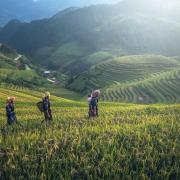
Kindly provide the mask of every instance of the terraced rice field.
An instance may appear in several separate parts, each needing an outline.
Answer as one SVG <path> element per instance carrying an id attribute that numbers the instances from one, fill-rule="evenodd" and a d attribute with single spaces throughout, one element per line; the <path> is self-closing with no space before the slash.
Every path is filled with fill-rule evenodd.
<path id="1" fill-rule="evenodd" d="M 103 94 L 102 95 L 102 100 L 106 101 L 138 103 L 180 103 L 180 65 L 176 57 L 176 59 L 159 56 L 151 55 L 146 55 L 144 56 L 127 56 L 115 59 L 116 60 L 107 61 L 96 66 L 91 69 L 91 74 L 95 74 L 94 79 L 89 79 L 93 84 L 102 87 Z"/>
<path id="2" fill-rule="evenodd" d="M 180 86 L 180 64 L 177 58 L 171 58 L 162 56 L 154 55 L 141 55 L 137 56 L 127 56 L 116 58 L 112 60 L 106 61 L 92 67 L 91 68 L 87 75 L 84 74 L 76 79 L 70 87 L 75 89 L 81 91 L 85 90 L 89 88 L 89 92 L 92 89 L 97 88 L 101 89 L 103 93 L 102 100 L 107 101 L 121 102 L 136 103 L 176 103 L 180 102 L 180 92 L 179 94 Z"/>
<path id="3" fill-rule="evenodd" d="M 102 99 L 106 101 L 117 101 L 124 102 L 145 103 L 179 103 L 180 101 L 180 68 L 164 73 L 154 74 L 148 78 L 128 83 L 120 83 L 109 88 L 105 89 L 104 93 L 103 91 Z"/>
<path id="4" fill-rule="evenodd" d="M 0 154 L 0 179 L 174 179 L 180 179 L 180 105 L 141 105 L 110 103 L 99 103 L 100 117 L 92 119 L 87 119 L 87 104 L 83 102 L 77 102 L 52 96 L 52 107 L 54 119 L 52 123 L 47 125 L 41 123 L 43 116 L 37 109 L 35 105 L 42 97 L 42 93 L 16 87 L 6 89 L 1 87 L 0 90 Z M 10 126 L 6 126 L 6 121 L 4 109 L 5 103 L 7 96 L 16 96 L 16 107 L 17 117 L 20 124 Z"/>
<path id="5" fill-rule="evenodd" d="M 159 56 L 155 56 L 148 55 L 144 56 L 127 56 L 104 62 L 91 68 L 90 73 L 89 71 L 90 76 L 90 80 L 91 80 L 95 83 L 100 84 L 101 87 L 111 84 L 115 82 L 126 82 L 135 80 L 139 79 L 143 79 L 147 77 L 152 74 L 157 73 L 165 72 L 173 69 L 178 66 L 180 66 L 178 62 L 176 60 L 164 57 Z"/>

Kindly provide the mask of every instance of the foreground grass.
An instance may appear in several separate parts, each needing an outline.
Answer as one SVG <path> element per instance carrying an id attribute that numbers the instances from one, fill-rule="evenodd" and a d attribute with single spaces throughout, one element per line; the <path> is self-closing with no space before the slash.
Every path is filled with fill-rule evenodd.
<path id="1" fill-rule="evenodd" d="M 0 141 L 0 179 L 96 179 L 169 179 L 180 179 L 180 105 L 153 105 L 149 106 L 137 105 L 104 103 L 100 104 L 100 118 L 90 119 L 87 118 L 87 109 L 86 104 L 70 101 L 52 97 L 54 120 L 51 124 L 47 126 L 41 123 L 43 117 L 33 104 L 38 100 L 38 96 L 27 103 L 17 100 L 17 116 L 21 124 L 8 127 L 5 126 L 6 121 L 4 117 L 3 104 L 0 104 L 0 124 L 1 128 Z"/>

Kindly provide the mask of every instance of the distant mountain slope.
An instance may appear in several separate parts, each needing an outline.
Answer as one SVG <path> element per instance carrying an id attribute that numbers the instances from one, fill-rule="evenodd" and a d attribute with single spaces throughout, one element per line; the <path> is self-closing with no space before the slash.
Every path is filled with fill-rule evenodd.
<path id="1" fill-rule="evenodd" d="M 39 85 L 42 81 L 43 83 L 43 78 L 39 76 L 36 72 L 32 67 L 28 59 L 24 56 L 19 54 L 13 49 L 3 44 L 0 44 L 0 83 L 12 84 L 17 85 L 29 87 L 34 87 L 32 86 Z"/>
<path id="2" fill-rule="evenodd" d="M 55 83 L 50 82 L 50 78 L 48 81 L 48 77 L 44 76 L 43 71 L 44 70 L 34 65 L 32 65 L 27 57 L 17 53 L 15 50 L 8 46 L 3 44 L 0 44 L 0 86 L 5 84 L 5 87 L 10 86 L 15 86 L 25 88 L 29 88 L 44 91 L 48 90 L 55 94 L 60 95 L 58 96 L 65 97 L 71 99 L 80 99 L 81 95 L 75 92 L 66 89 L 62 87 L 62 83 L 63 83 L 61 79 L 60 74 L 54 75 L 55 78 L 57 76 L 58 81 Z M 61 80 L 60 82 L 59 84 L 59 80 Z"/>
<path id="3" fill-rule="evenodd" d="M 85 0 L 87 1 L 81 0 L 72 0 L 74 1 L 68 0 L 1 0 L 0 3 L 0 26 L 6 25 L 5 24 L 9 21 L 13 19 L 18 19 L 22 21 L 29 21 L 37 19 L 46 18 L 52 16 L 61 10 L 70 7 L 79 7 L 88 5 L 93 4 L 109 2 L 112 3 L 112 0 Z M 118 2 L 118 0 L 114 0 L 114 2 Z M 73 10 L 73 8 L 70 9 Z"/>
<path id="4" fill-rule="evenodd" d="M 0 15 L 1 13 L 0 20 L 0 25 L 5 25 L 9 21 L 13 19 L 18 19 L 22 21 L 30 21 L 36 19 L 44 18 L 52 16 L 60 10 L 69 6 L 66 1 L 62 2 L 63 1 L 50 0 L 52 1 L 46 0 L 40 0 L 35 2 L 34 0 L 1 0 L 0 5 Z"/>
<path id="5" fill-rule="evenodd" d="M 0 43 L 0 54 L 6 56 L 8 58 L 16 58 L 18 56 L 17 52 L 13 49 L 5 45 Z"/>
<path id="6" fill-rule="evenodd" d="M 3 44 L 0 44 L 0 60 L 1 66 L 0 68 L 6 68 L 2 65 L 8 64 L 13 66 L 12 67 L 11 69 L 24 70 L 26 69 L 26 66 L 31 66 L 30 62 L 29 61 L 26 57 L 22 55 L 17 53 L 16 50 L 15 50 L 8 46 Z"/>
<path id="7" fill-rule="evenodd" d="M 127 54 L 143 54 L 147 53 L 154 54 L 161 54 L 167 56 L 178 56 L 180 51 L 180 24 L 173 22 L 171 22 L 167 19 L 155 18 L 140 11 L 129 13 L 123 10 L 130 7 L 121 3 L 114 5 L 100 5 L 77 9 L 69 10 L 62 12 L 58 15 L 51 18 L 38 21 L 34 21 L 30 23 L 20 23 L 16 21 L 12 21 L 1 30 L 0 35 L 0 41 L 8 44 L 15 48 L 19 51 L 31 57 L 36 63 L 48 66 L 49 67 L 58 69 L 59 68 L 66 63 L 67 71 L 70 72 L 75 61 L 76 62 L 83 65 L 89 55 L 103 50 L 110 52 L 113 56 L 114 51 L 118 52 L 118 55 Z M 82 68 L 79 65 L 78 68 Z M 70 48 L 65 48 L 70 46 Z"/>

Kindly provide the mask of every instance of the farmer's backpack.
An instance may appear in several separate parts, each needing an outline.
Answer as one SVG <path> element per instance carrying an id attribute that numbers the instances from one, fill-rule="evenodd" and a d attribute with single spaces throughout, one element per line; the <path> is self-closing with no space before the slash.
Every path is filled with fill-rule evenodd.
<path id="1" fill-rule="evenodd" d="M 40 112 L 44 112 L 43 106 L 43 102 L 41 101 L 36 104 L 36 105 L 38 108 Z"/>

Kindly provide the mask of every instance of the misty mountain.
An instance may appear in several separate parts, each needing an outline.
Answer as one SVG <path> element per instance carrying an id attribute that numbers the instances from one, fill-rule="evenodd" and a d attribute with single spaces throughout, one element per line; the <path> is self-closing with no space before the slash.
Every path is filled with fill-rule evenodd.
<path id="1" fill-rule="evenodd" d="M 175 22 L 179 22 L 180 24 L 180 2 L 176 0 L 136 0 L 125 0 L 121 2 L 121 12 L 123 12 L 123 14 L 131 14 L 129 15 L 138 14 L 145 15 L 151 17 L 164 19 Z"/>
<path id="2" fill-rule="evenodd" d="M 99 3 L 110 2 L 110 0 L 90 0 L 92 1 L 86 0 L 87 1 L 81 0 L 72 0 L 74 1 L 66 0 L 1 0 L 0 3 L 0 26 L 2 26 L 9 22 L 9 21 L 13 19 L 17 19 L 24 22 L 28 22 L 35 19 L 40 19 L 49 17 L 55 14 L 59 11 L 66 8 L 70 7 L 79 6 L 85 6 L 91 4 L 95 4 Z M 116 3 L 117 0 L 115 0 Z"/>
<path id="3" fill-rule="evenodd" d="M 156 17 L 156 13 L 152 13 L 150 7 L 148 12 L 145 6 L 137 0 L 138 4 L 131 4 L 136 1 L 128 0 L 114 5 L 99 5 L 82 8 L 68 9 L 59 13 L 51 18 L 32 22 L 30 23 L 21 23 L 16 20 L 14 20 L 7 24 L 0 32 L 0 41 L 6 43 L 15 48 L 20 52 L 25 53 L 34 62 L 53 69 L 58 69 L 64 72 L 76 73 L 87 68 L 87 59 L 93 54 L 99 52 L 104 52 L 109 53 L 108 56 L 118 55 L 141 54 L 161 54 L 167 56 L 178 56 L 180 51 L 180 26 L 178 22 L 165 17 L 163 13 Z"/>
<path id="4" fill-rule="evenodd" d="M 37 1 L 29 0 L 1 0 L 0 5 L 0 10 L 1 14 L 0 19 L 0 25 L 4 25 L 5 24 L 9 21 L 13 19 L 18 19 L 22 21 L 30 21 L 34 19 L 39 19 L 51 16 L 60 10 L 66 7 L 66 3 L 62 1 L 50 0 L 52 1 L 46 0 L 41 0 Z"/>

